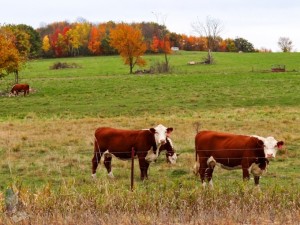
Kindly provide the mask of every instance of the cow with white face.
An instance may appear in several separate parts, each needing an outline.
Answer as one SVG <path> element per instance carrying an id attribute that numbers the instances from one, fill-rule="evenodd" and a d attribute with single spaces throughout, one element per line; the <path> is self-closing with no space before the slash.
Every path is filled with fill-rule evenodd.
<path id="1" fill-rule="evenodd" d="M 131 156 L 132 147 L 134 150 L 134 155 L 138 158 L 141 174 L 141 179 L 143 180 L 148 178 L 148 168 L 151 162 L 155 161 L 159 154 L 160 149 L 165 150 L 175 159 L 174 152 L 170 141 L 166 139 L 168 138 L 173 130 L 173 128 L 167 128 L 160 124 L 156 127 L 142 130 L 129 130 L 119 129 L 108 127 L 100 127 L 95 131 L 94 152 L 94 156 L 92 160 L 92 177 L 96 177 L 96 170 L 103 154 L 104 158 L 104 164 L 110 177 L 113 177 L 111 166 L 112 155 L 120 159 L 129 159 L 133 156 Z"/>
<path id="2" fill-rule="evenodd" d="M 284 144 L 284 142 L 282 141 L 278 141 L 273 137 L 263 137 L 255 135 L 251 135 L 251 136 L 256 138 L 262 141 L 264 145 L 263 148 L 264 146 L 265 157 L 268 158 L 275 158 L 276 154 L 279 149 L 282 149 L 282 147 Z"/>
<path id="3" fill-rule="evenodd" d="M 172 140 L 171 142 L 170 136 L 173 130 L 173 128 L 168 128 L 160 124 L 158 126 L 154 127 L 154 136 L 157 148 L 151 148 L 148 152 L 145 158 L 147 162 L 151 163 L 152 162 L 156 161 L 161 151 L 166 150 L 168 155 L 174 158 L 176 158 L 174 163 L 171 164 L 175 164 L 176 162 L 177 157 L 173 147 Z M 142 129 L 145 130 L 150 130 L 148 129 Z M 167 161 L 170 162 L 172 161 Z"/>

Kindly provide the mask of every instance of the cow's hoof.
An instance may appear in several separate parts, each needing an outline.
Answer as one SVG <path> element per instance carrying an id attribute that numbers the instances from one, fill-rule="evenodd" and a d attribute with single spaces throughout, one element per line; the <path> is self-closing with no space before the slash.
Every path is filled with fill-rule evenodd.
<path id="1" fill-rule="evenodd" d="M 109 174 L 108 172 L 108 177 L 112 179 L 114 179 L 115 178 L 112 172 L 110 172 Z"/>

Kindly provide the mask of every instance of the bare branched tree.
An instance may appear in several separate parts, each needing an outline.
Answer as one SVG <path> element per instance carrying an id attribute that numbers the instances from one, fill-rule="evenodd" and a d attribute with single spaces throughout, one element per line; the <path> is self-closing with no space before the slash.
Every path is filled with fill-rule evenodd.
<path id="1" fill-rule="evenodd" d="M 163 40 L 163 45 L 162 49 L 164 53 L 165 61 L 165 72 L 169 72 L 170 69 L 169 60 L 168 54 L 170 53 L 170 46 L 166 46 L 167 42 L 169 42 L 168 34 L 169 32 L 166 28 L 165 21 L 166 23 L 167 15 L 162 15 L 161 13 L 155 12 L 151 12 L 155 15 L 157 22 L 157 24 L 161 24 L 160 23 L 159 21 L 161 17 L 161 22 L 162 26 L 158 26 L 158 28 L 156 32 L 156 34 L 160 40 Z"/>
<path id="2" fill-rule="evenodd" d="M 218 46 L 218 38 L 223 30 L 223 26 L 222 22 L 218 19 L 213 18 L 209 16 L 207 16 L 206 21 L 207 22 L 203 23 L 198 19 L 197 22 L 192 23 L 192 26 L 193 30 L 201 36 L 205 36 L 207 39 L 207 41 L 208 49 L 212 51 L 216 51 Z"/>
<path id="3" fill-rule="evenodd" d="M 292 41 L 287 37 L 280 37 L 278 41 L 278 44 L 280 48 L 283 52 L 291 52 L 293 45 L 292 46 Z"/>

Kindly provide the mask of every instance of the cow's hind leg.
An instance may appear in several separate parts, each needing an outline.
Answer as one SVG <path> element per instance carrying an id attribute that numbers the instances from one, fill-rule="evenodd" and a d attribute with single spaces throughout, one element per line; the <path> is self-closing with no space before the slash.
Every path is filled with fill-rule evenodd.
<path id="1" fill-rule="evenodd" d="M 205 176 L 210 185 L 211 188 L 213 188 L 213 182 L 212 178 L 214 169 L 216 165 L 216 161 L 212 156 L 207 160 L 207 164 L 208 168 L 206 168 L 205 172 Z"/>
<path id="2" fill-rule="evenodd" d="M 94 155 L 92 161 L 92 177 L 95 178 L 96 176 L 96 170 L 98 166 L 98 165 L 100 162 L 101 158 L 101 154 L 100 150 L 98 151 L 94 151 Z"/>
<path id="3" fill-rule="evenodd" d="M 207 168 L 206 159 L 204 158 L 200 158 L 199 161 L 200 166 L 199 167 L 199 173 L 203 188 L 204 187 L 206 186 L 206 171 L 208 167 Z"/>
<path id="4" fill-rule="evenodd" d="M 110 178 L 114 178 L 114 176 L 112 172 L 111 164 L 112 156 L 110 153 L 105 153 L 104 156 L 104 164 L 107 170 L 108 174 L 108 175 Z"/>
<path id="5" fill-rule="evenodd" d="M 212 189 L 213 187 L 213 182 L 212 178 L 214 169 L 216 165 L 216 163 L 215 159 L 211 156 L 210 158 L 202 158 L 200 161 L 200 167 L 199 171 L 203 187 L 207 186 L 206 185 L 206 183 L 207 181 Z"/>

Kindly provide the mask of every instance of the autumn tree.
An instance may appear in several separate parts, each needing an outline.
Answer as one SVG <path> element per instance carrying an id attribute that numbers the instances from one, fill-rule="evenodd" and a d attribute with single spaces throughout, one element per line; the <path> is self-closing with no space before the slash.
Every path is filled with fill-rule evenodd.
<path id="1" fill-rule="evenodd" d="M 12 73 L 16 74 L 15 75 L 15 83 L 18 83 L 19 77 L 19 71 L 25 63 L 27 60 L 30 53 L 30 51 L 31 45 L 29 40 L 30 36 L 30 35 L 25 32 L 25 31 L 18 28 L 17 26 L 13 25 L 6 25 L 8 26 L 1 27 L 0 33 L 2 34 L 2 37 L 6 38 L 12 44 L 8 43 L 8 46 L 15 47 L 11 49 L 10 50 L 9 48 L 7 53 L 4 52 L 4 63 L 7 74 Z M 15 52 L 15 48 L 16 49 L 18 53 Z"/>
<path id="2" fill-rule="evenodd" d="M 130 69 L 130 74 L 134 73 L 133 72 L 133 69 L 135 65 L 143 66 L 147 64 L 146 63 L 145 61 L 142 57 L 146 50 L 146 45 L 144 42 L 142 34 L 140 29 L 129 25 L 124 23 L 122 23 L 118 25 L 112 31 L 111 29 L 110 38 L 110 45 L 116 49 L 117 49 L 122 58 L 123 58 L 126 65 L 129 65 Z"/>
<path id="3" fill-rule="evenodd" d="M 117 50 L 111 46 L 109 42 L 110 42 L 110 31 L 116 27 L 116 24 L 112 21 L 108 21 L 107 23 L 103 23 L 98 26 L 101 37 L 101 46 L 102 54 L 106 55 L 110 55 L 117 54 Z"/>
<path id="4" fill-rule="evenodd" d="M 161 37 L 154 36 L 153 39 L 152 45 L 151 47 L 153 52 L 159 52 L 164 54 L 165 62 L 163 66 L 162 72 L 168 72 L 169 70 L 169 61 L 168 54 L 171 54 L 171 47 L 169 38 L 166 34 L 165 36 Z"/>
<path id="5" fill-rule="evenodd" d="M 93 26 L 91 29 L 89 41 L 88 46 L 88 50 L 89 48 L 90 52 L 96 55 L 100 53 L 100 48 L 101 42 L 99 29 L 98 31 L 97 27 Z"/>
<path id="6" fill-rule="evenodd" d="M 228 38 L 224 40 L 226 43 L 226 48 L 228 52 L 236 52 L 237 50 L 235 43 L 235 41 L 233 39 L 229 38 Z"/>
<path id="7" fill-rule="evenodd" d="M 50 40 L 48 35 L 46 35 L 43 37 L 42 44 L 42 49 L 45 55 L 49 55 L 49 51 L 51 50 Z"/>
<path id="8" fill-rule="evenodd" d="M 23 24 L 18 24 L 20 25 L 16 25 L 16 28 L 20 30 L 25 32 L 25 33 L 29 35 L 29 39 L 30 47 L 28 57 L 31 58 L 35 58 L 39 56 L 40 54 L 42 44 L 40 35 L 39 34 L 33 27 Z"/>
<path id="9" fill-rule="evenodd" d="M 0 77 L 11 73 L 15 73 L 15 72 L 20 70 L 24 61 L 14 43 L 13 35 L 3 30 L 0 30 Z"/>
<path id="10" fill-rule="evenodd" d="M 166 17 L 166 15 L 162 15 L 159 13 L 152 12 L 155 14 L 157 22 L 157 24 L 154 35 L 152 46 L 151 45 L 153 51 L 158 52 L 156 51 L 161 52 L 164 54 L 165 62 L 163 67 L 163 72 L 169 72 L 170 68 L 169 62 L 169 58 L 168 56 L 172 51 L 171 52 L 171 47 L 169 35 L 170 33 L 167 29 L 165 25 Z M 159 25 L 159 20 L 161 20 L 162 25 Z"/>
<path id="11" fill-rule="evenodd" d="M 80 53 L 81 54 L 85 55 L 89 53 L 88 47 L 89 37 L 90 33 L 91 25 L 89 22 L 85 21 L 84 22 L 78 23 L 75 24 L 73 28 L 74 29 L 75 29 L 78 41 L 78 50 Z"/>
<path id="12" fill-rule="evenodd" d="M 280 37 L 278 41 L 278 44 L 280 48 L 283 52 L 291 52 L 293 46 L 292 44 L 292 40 L 291 42 L 290 38 L 286 37 Z"/>

